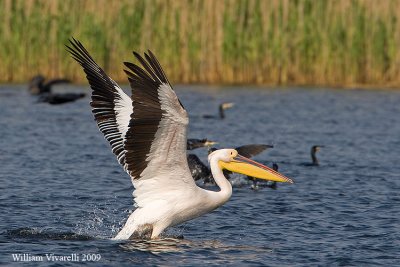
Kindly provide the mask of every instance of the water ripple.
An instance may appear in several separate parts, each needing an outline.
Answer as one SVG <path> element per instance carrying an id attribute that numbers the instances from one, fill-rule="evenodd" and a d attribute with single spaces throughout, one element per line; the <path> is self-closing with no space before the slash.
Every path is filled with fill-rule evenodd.
<path id="1" fill-rule="evenodd" d="M 294 185 L 278 185 L 277 191 L 265 188 L 254 191 L 243 178 L 235 177 L 232 199 L 219 209 L 205 216 L 168 230 L 164 239 L 153 241 L 116 241 L 109 239 L 117 233 L 133 209 L 132 186 L 129 178 L 119 166 L 93 121 L 87 98 L 68 105 L 56 106 L 35 103 L 22 86 L 0 86 L 0 160 L 3 164 L 0 169 L 0 227 L 0 266 L 12 263 L 11 253 L 43 254 L 49 252 L 61 255 L 72 253 L 100 253 L 102 257 L 101 265 L 114 266 L 146 265 L 151 266 L 202 266 L 207 265 L 252 266 L 394 266 L 399 264 L 400 228 L 397 217 L 400 212 L 400 167 L 398 163 L 400 147 L 399 91 L 349 91 L 318 89 L 307 90 L 299 89 L 261 90 L 254 88 L 208 88 L 203 86 L 178 88 L 177 93 L 190 114 L 189 136 L 195 138 L 207 138 L 218 141 L 222 147 L 234 147 L 249 143 L 263 143 L 274 144 L 274 148 L 260 155 L 256 159 L 269 165 L 273 162 L 279 163 L 279 170 L 296 181 Z M 203 120 L 200 115 L 212 112 L 224 100 L 238 103 L 228 113 L 225 121 Z M 309 150 L 315 144 L 326 146 L 318 153 L 321 164 L 317 167 L 303 166 L 310 161 Z M 206 163 L 206 150 L 195 151 Z M 70 90 L 85 91 L 87 87 L 69 87 Z"/>

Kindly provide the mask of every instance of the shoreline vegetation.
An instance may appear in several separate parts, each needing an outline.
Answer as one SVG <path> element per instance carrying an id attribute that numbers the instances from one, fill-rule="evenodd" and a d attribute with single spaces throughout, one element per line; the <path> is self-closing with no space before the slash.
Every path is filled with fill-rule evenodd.
<path id="1" fill-rule="evenodd" d="M 69 56 L 64 47 L 70 37 L 80 40 L 106 72 L 117 81 L 126 82 L 127 78 L 123 71 L 123 61 L 134 61 L 132 50 L 143 52 L 149 49 L 153 51 L 174 83 L 187 84 L 248 84 L 278 86 L 308 86 L 380 88 L 400 88 L 400 0 L 339 0 L 335 1 L 323 0 L 316 1 L 310 0 L 177 0 L 122 0 L 118 1 L 96 0 L 79 1 L 71 0 L 0 0 L 0 59 L 0 83 L 16 83 L 25 82 L 38 73 L 51 77 L 65 77 L 79 83 L 86 80 L 81 71 Z"/>

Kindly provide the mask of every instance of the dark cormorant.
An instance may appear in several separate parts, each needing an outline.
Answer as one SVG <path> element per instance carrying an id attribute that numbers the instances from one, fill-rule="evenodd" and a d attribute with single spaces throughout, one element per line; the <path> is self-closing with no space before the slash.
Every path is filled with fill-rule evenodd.
<path id="1" fill-rule="evenodd" d="M 217 119 L 215 118 L 224 119 L 225 117 L 225 110 L 226 110 L 233 107 L 234 105 L 234 103 L 223 103 L 219 105 L 219 115 L 218 117 L 214 115 L 203 115 L 203 118 L 210 119 Z"/>
<path id="2" fill-rule="evenodd" d="M 313 147 L 312 145 L 311 152 L 312 164 L 316 166 L 320 165 L 319 164 L 319 162 L 316 156 L 316 154 L 323 146 L 314 145 Z"/>
<path id="3" fill-rule="evenodd" d="M 187 139 L 187 150 L 193 150 L 199 148 L 208 146 L 209 147 L 218 143 L 207 139 Z"/>
<path id="4" fill-rule="evenodd" d="M 65 83 L 70 83 L 71 81 L 67 79 L 51 79 L 46 82 L 44 76 L 40 75 L 35 75 L 31 80 L 29 84 L 29 92 L 34 95 L 37 95 L 45 93 L 51 93 L 51 88 L 53 85 Z"/>
<path id="5" fill-rule="evenodd" d="M 39 95 L 38 102 L 44 102 L 55 105 L 56 104 L 61 104 L 74 101 L 78 99 L 82 98 L 86 95 L 83 93 L 52 93 L 52 86 L 57 84 L 66 83 L 70 83 L 70 81 L 66 79 L 52 79 L 45 82 L 45 78 L 41 75 L 36 75 L 38 76 L 33 77 L 29 85 L 29 92 L 34 95 Z"/>
<path id="6" fill-rule="evenodd" d="M 39 97 L 38 102 L 44 102 L 55 105 L 57 104 L 61 104 L 69 102 L 72 102 L 78 99 L 85 97 L 85 94 L 83 93 L 48 93 L 44 94 L 41 94 Z"/>
<path id="7" fill-rule="evenodd" d="M 316 154 L 320 149 L 321 148 L 325 146 L 317 145 L 315 145 L 311 147 L 311 156 L 312 162 L 310 163 L 305 163 L 301 165 L 308 166 L 319 166 L 319 162 L 316 156 Z"/>
<path id="8" fill-rule="evenodd" d="M 193 177 L 195 181 L 202 179 L 204 179 L 204 183 L 209 183 L 210 179 L 212 179 L 211 171 L 209 167 L 204 164 L 198 157 L 197 155 L 193 154 L 189 154 L 187 157 L 189 168 Z"/>
<path id="9" fill-rule="evenodd" d="M 196 154 L 188 154 L 187 157 L 188 162 L 191 172 L 192 176 L 194 179 L 196 181 L 202 178 L 207 177 L 211 177 L 211 172 L 209 168 L 204 164 L 203 164 Z M 187 150 L 192 150 L 203 147 L 209 147 L 218 143 L 213 141 L 206 139 L 187 139 Z"/>

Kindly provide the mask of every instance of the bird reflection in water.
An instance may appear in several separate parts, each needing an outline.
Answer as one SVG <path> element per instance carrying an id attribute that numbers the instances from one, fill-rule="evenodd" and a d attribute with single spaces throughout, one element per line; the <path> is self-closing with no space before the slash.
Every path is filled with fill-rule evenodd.
<path id="1" fill-rule="evenodd" d="M 270 253 L 273 251 L 272 248 L 264 246 L 257 246 L 231 245 L 225 244 L 218 240 L 214 240 L 192 241 L 186 239 L 180 238 L 167 237 L 165 238 L 149 240 L 142 240 L 136 239 L 125 241 L 118 246 L 127 251 L 134 251 L 149 252 L 153 254 L 158 254 L 180 252 L 193 252 L 194 249 L 203 249 L 205 248 L 214 250 L 220 252 L 239 251 L 243 252 L 248 251 L 252 252 L 251 254 L 247 254 L 246 258 L 257 253 Z M 236 252 L 234 255 L 235 259 L 239 256 Z M 226 254 L 223 255 L 226 257 Z"/>

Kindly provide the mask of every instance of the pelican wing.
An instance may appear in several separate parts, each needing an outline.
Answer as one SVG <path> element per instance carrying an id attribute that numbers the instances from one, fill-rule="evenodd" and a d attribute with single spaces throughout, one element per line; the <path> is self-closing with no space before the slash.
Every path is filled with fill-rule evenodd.
<path id="1" fill-rule="evenodd" d="M 71 46 L 67 46 L 67 50 L 71 53 L 72 57 L 83 67 L 92 90 L 91 103 L 93 113 L 98 126 L 100 130 L 104 135 L 105 139 L 111 144 L 112 151 L 117 157 L 118 162 L 126 169 L 125 155 L 126 151 L 124 147 L 124 143 L 132 111 L 132 101 L 130 97 L 124 93 L 122 89 L 100 68 L 80 42 L 74 39 L 70 40 Z"/>
<path id="2" fill-rule="evenodd" d="M 142 207 L 149 205 L 176 205 L 168 201 L 184 194 L 190 197 L 192 191 L 196 186 L 189 169 L 186 156 L 186 130 L 188 123 L 188 117 L 186 112 L 172 88 L 158 61 L 150 51 L 143 58 L 135 52 L 134 54 L 143 67 L 130 63 L 125 63 L 127 68 L 126 72 L 132 89 L 132 98 L 128 97 L 122 90 L 95 62 L 80 42 L 74 39 L 67 48 L 74 59 L 78 61 L 83 68 L 93 91 L 91 104 L 95 118 L 100 129 L 110 143 L 119 161 L 130 175 L 135 189 L 134 195 L 137 206 Z M 156 214 L 146 214 L 143 218 L 148 218 Z"/>
<path id="3" fill-rule="evenodd" d="M 141 63 L 142 67 L 125 61 L 126 71 L 132 90 L 133 111 L 126 136 L 125 147 L 126 151 L 126 161 L 128 173 L 130 174 L 137 192 L 140 183 L 135 181 L 144 181 L 151 178 L 152 182 L 146 183 L 165 190 L 171 183 L 179 188 L 179 183 L 190 184 L 194 185 L 187 162 L 186 153 L 186 146 L 187 138 L 186 130 L 189 120 L 185 110 L 172 88 L 167 78 L 158 61 L 150 51 L 145 54 L 145 58 L 134 52 L 135 57 Z"/>

